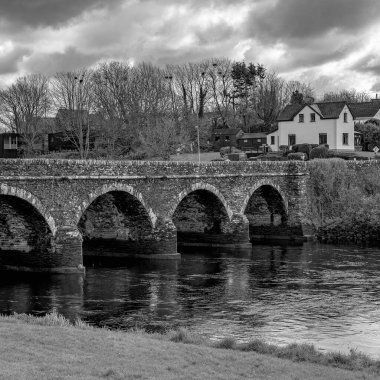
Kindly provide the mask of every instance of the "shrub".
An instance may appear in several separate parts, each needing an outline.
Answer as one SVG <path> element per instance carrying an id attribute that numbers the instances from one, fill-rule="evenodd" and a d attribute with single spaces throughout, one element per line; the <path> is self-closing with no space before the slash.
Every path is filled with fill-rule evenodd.
<path id="1" fill-rule="evenodd" d="M 321 145 L 312 149 L 310 155 L 310 159 L 321 158 L 328 158 L 329 156 L 329 150 L 325 145 Z"/>
<path id="2" fill-rule="evenodd" d="M 253 158 L 253 157 L 249 159 L 251 161 L 253 160 L 258 161 L 285 161 L 288 159 L 285 157 L 280 155 L 272 154 L 264 154 L 266 155 L 261 155 L 255 158 Z"/>
<path id="3" fill-rule="evenodd" d="M 292 149 L 290 153 L 303 153 L 306 155 L 306 159 L 309 159 L 312 148 L 312 145 L 310 144 L 297 144 L 292 146 Z"/>
<path id="4" fill-rule="evenodd" d="M 214 347 L 218 348 L 227 349 L 235 349 L 236 345 L 236 340 L 232 337 L 226 337 L 219 341 L 214 344 Z"/>
<path id="5" fill-rule="evenodd" d="M 282 154 L 287 154 L 290 150 L 288 145 L 280 145 L 279 148 L 280 152 L 284 153 Z"/>
<path id="6" fill-rule="evenodd" d="M 304 153 L 299 152 L 295 153 L 289 153 L 287 156 L 288 159 L 291 160 L 299 160 L 303 161 L 307 160 L 307 155 Z"/>

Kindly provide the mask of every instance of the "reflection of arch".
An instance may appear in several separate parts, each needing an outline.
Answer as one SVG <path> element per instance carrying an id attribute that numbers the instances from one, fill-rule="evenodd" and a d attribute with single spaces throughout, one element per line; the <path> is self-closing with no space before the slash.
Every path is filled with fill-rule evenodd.
<path id="1" fill-rule="evenodd" d="M 29 192 L 23 189 L 18 188 L 4 184 L 0 184 L 0 195 L 7 195 L 16 197 L 21 199 L 27 202 L 33 206 L 40 214 L 44 219 L 48 226 L 53 236 L 55 236 L 57 229 L 55 225 L 55 222 L 53 218 L 46 209 L 43 205 L 39 199 Z"/>
<path id="2" fill-rule="evenodd" d="M 203 182 L 198 182 L 200 183 L 193 184 L 181 192 L 175 199 L 171 204 L 168 217 L 172 218 L 175 211 L 182 200 L 188 195 L 193 192 L 197 190 L 205 190 L 210 192 L 216 196 L 222 204 L 226 211 L 230 221 L 232 217 L 233 213 L 229 207 L 224 197 L 218 189 L 211 185 Z"/>
<path id="3" fill-rule="evenodd" d="M 276 190 L 280 195 L 282 199 L 284 206 L 286 215 L 287 213 L 288 215 L 288 201 L 280 187 L 269 179 L 264 179 L 257 181 L 254 186 L 250 189 L 248 194 L 243 203 L 240 213 L 243 214 L 245 213 L 247 206 L 252 196 L 260 187 L 265 186 L 270 186 Z"/>
<path id="4" fill-rule="evenodd" d="M 156 224 L 157 218 L 152 209 L 150 208 L 148 209 L 144 200 L 141 193 L 137 191 L 132 187 L 128 185 L 120 183 L 114 183 L 110 184 L 106 184 L 96 189 L 88 195 L 87 199 L 81 203 L 78 210 L 76 224 L 78 224 L 81 217 L 86 210 L 94 200 L 103 195 L 110 192 L 115 191 L 120 191 L 125 192 L 133 196 L 138 199 L 138 200 L 142 205 L 146 211 L 149 217 L 152 227 L 154 228 Z"/>

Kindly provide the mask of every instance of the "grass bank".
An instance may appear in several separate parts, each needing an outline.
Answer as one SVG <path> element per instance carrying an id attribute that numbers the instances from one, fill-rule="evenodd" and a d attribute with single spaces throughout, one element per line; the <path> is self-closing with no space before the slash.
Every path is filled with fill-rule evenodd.
<path id="1" fill-rule="evenodd" d="M 284 349 L 257 341 L 238 346 L 233 339 L 226 339 L 216 344 L 183 330 L 162 335 L 156 334 L 151 335 L 141 332 L 122 332 L 93 328 L 81 322 L 72 325 L 62 317 L 55 314 L 51 314 L 45 317 L 38 318 L 25 315 L 16 315 L 9 317 L 0 317 L 0 379 L 190 379 L 359 379 L 379 379 L 380 363 L 358 353 L 349 355 L 335 354 L 322 355 L 311 346 L 303 345 L 291 345 Z"/>

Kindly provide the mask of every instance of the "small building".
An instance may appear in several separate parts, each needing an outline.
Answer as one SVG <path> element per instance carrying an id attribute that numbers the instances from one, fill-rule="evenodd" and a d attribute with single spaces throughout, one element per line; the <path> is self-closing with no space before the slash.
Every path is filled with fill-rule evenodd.
<path id="1" fill-rule="evenodd" d="M 267 141 L 266 133 L 260 132 L 258 133 L 244 133 L 240 135 L 237 139 L 237 148 L 244 151 L 258 151 L 260 146 L 266 145 Z"/>
<path id="2" fill-rule="evenodd" d="M 211 143 L 215 151 L 219 151 L 221 147 L 237 147 L 237 140 L 242 134 L 243 136 L 243 131 L 240 129 L 224 128 L 226 129 L 214 129 L 211 139 Z"/>
<path id="3" fill-rule="evenodd" d="M 354 151 L 354 118 L 349 107 L 346 102 L 328 102 L 324 103 L 302 104 L 293 104 L 286 106 L 277 119 L 278 125 L 278 129 L 272 132 L 267 135 L 267 143 L 273 151 L 279 151 L 283 147 L 291 148 L 293 145 L 305 143 L 312 144 L 328 144 L 331 150 L 348 151 Z"/>
<path id="4" fill-rule="evenodd" d="M 15 158 L 19 157 L 19 150 L 21 143 L 21 137 L 19 134 L 10 132 L 8 133 L 1 133 L 0 136 L 0 158 Z"/>

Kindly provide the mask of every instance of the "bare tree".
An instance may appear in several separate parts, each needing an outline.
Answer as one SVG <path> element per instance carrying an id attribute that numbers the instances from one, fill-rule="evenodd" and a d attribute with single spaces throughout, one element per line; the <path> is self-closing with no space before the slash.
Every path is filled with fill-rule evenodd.
<path id="1" fill-rule="evenodd" d="M 157 156 L 167 160 L 169 159 L 171 154 L 175 153 L 176 149 L 189 142 L 189 138 L 188 131 L 184 128 L 178 129 L 178 127 L 173 119 L 162 117 L 163 118 L 158 117 L 147 119 L 145 126 L 139 130 L 139 136 L 142 147 L 147 152 L 149 156 Z"/>
<path id="2" fill-rule="evenodd" d="M 23 138 L 25 154 L 28 156 L 34 153 L 37 143 L 41 142 L 43 132 L 40 128 L 40 121 L 41 117 L 45 116 L 51 105 L 51 100 L 49 96 L 48 79 L 42 75 L 28 75 L 17 79 L 16 82 L 6 89 L 0 91 L 0 122 L 6 126 L 11 131 L 20 134 Z"/>
<path id="3" fill-rule="evenodd" d="M 86 159 L 90 148 L 90 132 L 91 128 L 90 117 L 90 113 L 93 109 L 94 101 L 94 96 L 92 82 L 92 72 L 86 69 L 75 71 L 57 73 L 52 80 L 52 95 L 55 106 L 57 110 L 57 123 L 66 140 L 70 141 L 77 150 L 81 159 Z"/>
<path id="4" fill-rule="evenodd" d="M 103 127 L 98 132 L 102 137 L 102 143 L 110 155 L 113 152 L 130 150 L 134 132 L 131 123 L 131 110 L 132 106 L 131 89 L 131 85 L 133 73 L 133 68 L 122 62 L 113 61 L 101 64 L 94 72 L 92 76 L 94 96 L 94 106 L 96 109 L 97 118 Z"/>
<path id="5" fill-rule="evenodd" d="M 346 90 L 334 91 L 327 93 L 326 92 L 323 96 L 322 101 L 327 102 L 341 101 L 345 101 L 349 103 L 354 103 L 367 102 L 371 100 L 371 99 L 370 95 L 366 92 L 365 91 L 359 92 L 354 89 L 350 89 L 352 90 Z"/>
<path id="6" fill-rule="evenodd" d="M 269 131 L 271 127 L 276 121 L 278 115 L 284 105 L 283 102 L 284 101 L 283 96 L 285 81 L 278 76 L 275 72 L 268 72 L 263 80 L 259 82 L 258 89 L 258 101 L 256 107 L 257 113 L 259 118 L 263 121 L 265 130 Z"/>

